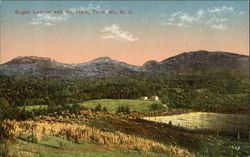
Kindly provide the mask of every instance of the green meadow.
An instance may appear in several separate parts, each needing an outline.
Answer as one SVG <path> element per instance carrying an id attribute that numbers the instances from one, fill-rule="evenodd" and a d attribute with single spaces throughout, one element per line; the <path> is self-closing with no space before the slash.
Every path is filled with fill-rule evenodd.
<path id="1" fill-rule="evenodd" d="M 79 105 L 84 106 L 91 109 L 95 109 L 98 104 L 99 104 L 103 107 L 106 107 L 108 111 L 113 112 L 117 111 L 118 107 L 121 106 L 127 106 L 129 107 L 131 112 L 137 111 L 138 112 L 145 112 L 150 111 L 151 108 L 149 107 L 153 104 L 163 104 L 159 101 L 149 100 L 131 99 L 102 99 L 98 100 L 95 100 L 85 101 Z"/>
<path id="2" fill-rule="evenodd" d="M 80 106 L 88 108 L 89 110 L 97 108 L 95 107 L 100 104 L 102 108 L 105 107 L 107 108 L 107 111 L 112 112 L 116 112 L 119 106 L 127 106 L 129 107 L 131 112 L 146 112 L 151 111 L 151 105 L 154 104 L 162 104 L 161 101 L 148 100 L 132 99 L 101 99 L 97 100 L 93 100 L 85 101 L 81 103 L 79 103 Z M 39 109 L 48 107 L 48 105 L 34 105 L 30 106 L 26 106 L 25 108 L 30 111 L 34 109 Z M 24 106 L 20 106 L 19 108 L 24 108 Z"/>

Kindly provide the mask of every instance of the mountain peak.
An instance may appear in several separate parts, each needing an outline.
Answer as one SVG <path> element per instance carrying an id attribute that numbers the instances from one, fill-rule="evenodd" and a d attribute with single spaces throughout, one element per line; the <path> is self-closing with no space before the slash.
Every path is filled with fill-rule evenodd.
<path id="1" fill-rule="evenodd" d="M 91 61 L 105 60 L 112 60 L 110 57 L 106 56 L 102 57 L 99 57 Z"/>
<path id="2" fill-rule="evenodd" d="M 155 60 L 150 60 L 146 62 L 142 65 L 144 66 L 151 67 L 151 66 L 155 66 L 159 64 L 159 62 Z"/>
<path id="3" fill-rule="evenodd" d="M 29 64 L 39 62 L 54 62 L 56 61 L 52 59 L 47 57 L 43 57 L 31 56 L 21 56 L 17 57 L 6 63 L 4 64 Z"/>

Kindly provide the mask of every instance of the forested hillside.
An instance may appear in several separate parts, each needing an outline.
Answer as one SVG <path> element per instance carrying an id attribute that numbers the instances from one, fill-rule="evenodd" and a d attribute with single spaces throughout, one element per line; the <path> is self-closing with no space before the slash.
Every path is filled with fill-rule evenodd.
<path id="1" fill-rule="evenodd" d="M 167 104 L 172 108 L 182 108 L 201 109 L 216 108 L 239 107 L 247 107 L 248 103 L 249 81 L 235 78 L 219 79 L 206 77 L 186 76 L 167 77 L 166 75 L 155 73 L 153 78 L 149 75 L 145 74 L 122 77 L 111 77 L 93 80 L 89 79 L 77 79 L 77 80 L 57 78 L 43 78 L 21 77 L 15 77 L 1 76 L 0 93 L 0 101 L 1 105 L 19 106 L 40 105 L 62 105 L 77 103 L 87 100 L 100 99 L 137 99 L 141 96 L 148 96 L 157 95 L 163 103 Z"/>

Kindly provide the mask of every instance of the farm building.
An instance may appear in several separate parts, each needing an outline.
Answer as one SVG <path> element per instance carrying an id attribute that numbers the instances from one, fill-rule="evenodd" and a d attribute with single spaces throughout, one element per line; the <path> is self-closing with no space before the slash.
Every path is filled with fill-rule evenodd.
<path id="1" fill-rule="evenodd" d="M 143 100 L 147 100 L 149 98 L 146 96 L 141 96 L 140 99 Z"/>
<path id="2" fill-rule="evenodd" d="M 159 97 L 157 96 L 151 96 L 151 100 L 155 100 L 158 101 L 159 99 Z"/>

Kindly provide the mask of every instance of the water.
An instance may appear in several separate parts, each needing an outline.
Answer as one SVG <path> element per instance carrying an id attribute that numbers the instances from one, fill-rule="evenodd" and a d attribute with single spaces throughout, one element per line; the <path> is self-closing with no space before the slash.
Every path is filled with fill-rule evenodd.
<path id="1" fill-rule="evenodd" d="M 236 132 L 239 131 L 248 132 L 249 128 L 247 124 L 249 120 L 248 115 L 228 114 L 219 113 L 199 112 L 193 112 L 189 113 L 185 113 L 178 115 L 167 116 L 149 117 L 145 117 L 144 119 L 152 121 L 162 122 L 164 123 L 168 123 L 171 121 L 173 125 L 182 127 L 194 130 L 197 129 L 202 129 L 230 131 Z"/>

